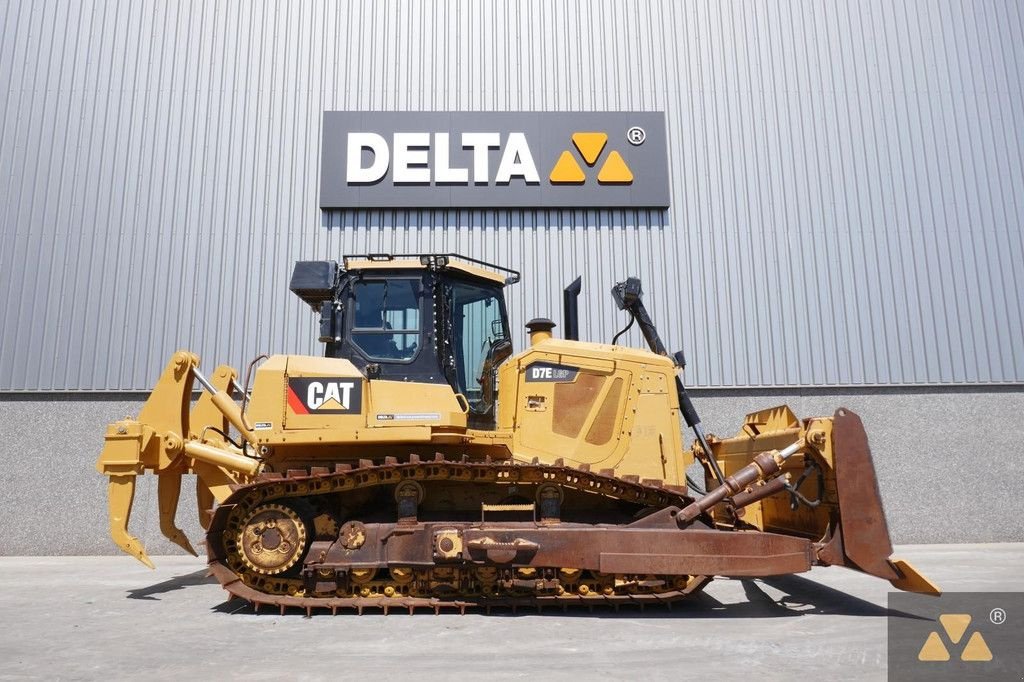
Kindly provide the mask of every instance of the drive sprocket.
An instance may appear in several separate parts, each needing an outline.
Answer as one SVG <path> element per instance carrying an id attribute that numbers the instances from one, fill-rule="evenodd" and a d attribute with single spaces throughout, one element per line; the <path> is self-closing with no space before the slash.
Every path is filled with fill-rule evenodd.
<path id="1" fill-rule="evenodd" d="M 251 570 L 259 574 L 269 576 L 278 575 L 285 572 L 296 564 L 302 556 L 307 546 L 307 531 L 306 524 L 298 513 L 290 507 L 281 504 L 270 503 L 260 505 L 253 509 L 240 526 L 236 540 L 242 562 Z"/>

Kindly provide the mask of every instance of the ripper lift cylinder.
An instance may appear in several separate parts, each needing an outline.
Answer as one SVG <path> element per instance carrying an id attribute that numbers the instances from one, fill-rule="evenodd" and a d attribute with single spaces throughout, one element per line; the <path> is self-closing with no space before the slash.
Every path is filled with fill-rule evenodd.
<path id="1" fill-rule="evenodd" d="M 192 372 L 196 379 L 211 396 L 212 402 L 223 414 L 248 443 L 256 447 L 255 438 L 252 432 L 246 424 L 239 405 L 231 398 L 226 391 L 216 389 L 203 374 L 196 367 L 192 367 Z"/>

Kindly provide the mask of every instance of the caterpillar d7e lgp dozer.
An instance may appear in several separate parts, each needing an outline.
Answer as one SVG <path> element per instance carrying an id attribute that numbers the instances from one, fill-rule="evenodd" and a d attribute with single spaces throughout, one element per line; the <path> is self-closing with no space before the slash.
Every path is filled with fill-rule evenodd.
<path id="1" fill-rule="evenodd" d="M 175 543 L 196 553 L 174 522 L 183 473 L 194 473 L 211 572 L 230 593 L 259 607 L 404 610 L 668 603 L 698 591 L 714 576 L 765 576 L 804 572 L 816 565 L 840 565 L 884 578 L 900 589 L 936 593 L 937 589 L 906 562 L 889 558 L 892 550 L 865 433 L 858 415 L 841 408 L 830 417 L 798 419 L 785 405 L 749 414 L 735 437 L 706 436 L 681 379 L 683 353 L 670 357 L 641 301 L 640 281 L 632 278 L 613 287 L 615 302 L 639 328 L 650 350 L 577 341 L 576 282 L 566 290 L 565 339 L 554 338 L 549 319 L 529 321 L 530 347 L 513 355 L 503 291 L 519 273 L 454 255 L 370 256 L 296 264 L 290 288 L 318 313 L 325 357 L 274 355 L 258 366 L 251 389 L 226 365 L 204 377 L 195 354 L 175 353 L 137 419 L 111 423 L 97 469 L 109 477 L 110 532 L 121 549 L 152 566 L 143 547 L 127 530 L 137 475 L 156 472 L 161 530 Z M 697 460 L 705 475 L 688 487 L 687 469 Z M 684 449 L 681 421 L 694 431 L 694 446 Z M 193 406 L 194 381 L 204 390 Z"/>

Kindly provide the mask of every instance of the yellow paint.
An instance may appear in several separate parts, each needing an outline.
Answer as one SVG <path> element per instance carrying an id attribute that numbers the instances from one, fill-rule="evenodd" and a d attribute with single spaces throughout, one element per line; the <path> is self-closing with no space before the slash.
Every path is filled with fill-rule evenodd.
<path id="1" fill-rule="evenodd" d="M 942 593 L 937 585 L 922 574 L 911 564 L 905 560 L 897 558 L 892 558 L 889 563 L 898 571 L 902 578 L 890 581 L 893 586 L 901 590 L 934 595 L 938 595 Z"/>
<path id="2" fill-rule="evenodd" d="M 373 260 L 356 258 L 346 260 L 347 268 L 353 270 L 378 270 L 401 269 L 423 269 L 423 265 L 418 259 L 410 258 L 394 258 L 390 260 Z M 469 263 L 464 262 L 451 258 L 445 268 L 457 270 L 472 276 L 482 278 L 500 284 L 505 284 L 506 275 L 497 273 Z"/>
<path id="3" fill-rule="evenodd" d="M 608 134 L 601 132 L 577 132 L 572 135 L 573 143 L 582 157 L 589 166 L 593 166 L 596 162 L 604 148 L 608 139 Z"/>
<path id="4" fill-rule="evenodd" d="M 983 662 L 990 661 L 994 658 L 992 653 L 980 632 L 974 632 L 970 638 L 961 655 L 961 661 L 970 661 Z"/>
<path id="5" fill-rule="evenodd" d="M 597 180 L 601 184 L 614 184 L 625 185 L 632 184 L 634 175 L 620 152 L 614 150 L 609 153 L 598 174 Z M 595 166 L 608 142 L 608 135 L 603 132 L 575 132 L 572 136 L 573 145 L 588 166 Z M 586 180 L 586 175 L 571 152 L 563 151 L 548 177 L 552 184 L 583 184 Z"/>
<path id="6" fill-rule="evenodd" d="M 948 651 L 942 642 L 938 633 L 933 631 L 928 636 L 918 655 L 918 661 L 948 661 L 950 658 Z"/>
<path id="7" fill-rule="evenodd" d="M 961 661 L 970 662 L 986 662 L 993 660 L 993 655 L 980 631 L 975 631 L 971 635 L 959 656 Z M 949 651 L 938 632 L 932 631 L 928 636 L 918 655 L 918 660 L 925 662 L 940 662 L 949 661 L 951 657 Z M 939 616 L 939 621 L 952 644 L 958 644 L 970 625 L 972 618 L 970 614 L 943 614 Z"/>
<path id="8" fill-rule="evenodd" d="M 227 433 L 229 429 L 230 424 L 227 418 L 214 403 L 213 397 L 209 392 L 203 391 L 189 415 L 189 437 L 193 439 L 203 438 L 207 441 L 214 441 L 221 444 L 225 442 L 222 436 L 207 427 L 213 427 Z M 227 391 L 230 385 L 237 377 L 235 370 L 227 365 L 219 365 L 210 378 L 211 382 L 218 391 Z"/>
<path id="9" fill-rule="evenodd" d="M 549 176 L 550 182 L 554 184 L 582 184 L 585 180 L 585 174 L 569 151 L 564 151 L 559 158 Z"/>
<path id="10" fill-rule="evenodd" d="M 225 421 L 240 421 L 238 406 L 224 391 L 236 374 L 231 368 L 222 367 L 214 374 L 213 383 L 218 392 L 205 401 L 200 400 L 190 414 L 194 368 L 200 363 L 197 355 L 179 350 L 171 358 L 136 420 L 130 418 L 108 425 L 104 446 L 96 465 L 98 471 L 108 476 L 108 512 L 111 536 L 120 548 L 147 566 L 153 567 L 144 547 L 128 530 L 138 475 L 150 470 L 159 475 L 158 492 L 161 530 L 172 542 L 194 553 L 186 537 L 174 524 L 182 473 L 195 471 L 221 502 L 230 494 L 230 485 L 248 481 L 259 467 L 255 460 L 242 457 L 241 453 L 218 436 L 203 444 L 198 440 L 205 435 L 216 435 L 207 432 L 206 426 L 224 427 Z M 203 474 L 205 465 L 186 454 L 187 449 L 196 449 L 227 462 L 241 462 L 245 469 L 228 473 L 222 468 L 212 467 L 217 473 Z M 211 423 L 190 425 L 193 414 L 205 419 L 211 419 Z M 211 406 L 218 407 L 216 418 Z"/>
<path id="11" fill-rule="evenodd" d="M 662 479 L 666 484 L 685 485 L 684 473 L 693 456 L 684 450 L 679 425 L 678 397 L 674 389 L 675 367 L 670 359 L 640 349 L 551 338 L 534 345 L 505 362 L 499 370 L 500 402 L 498 429 L 510 433 L 513 457 L 528 461 L 535 457 L 548 463 L 560 457 L 569 465 L 589 464 L 593 470 L 613 468 L 618 475 L 632 474 L 643 478 Z M 565 428 L 555 429 L 556 421 L 566 419 L 558 401 L 572 395 L 570 384 L 553 382 L 526 382 L 526 368 L 536 362 L 569 365 L 580 369 L 572 384 L 589 383 L 593 388 L 592 399 L 582 408 L 576 435 L 563 435 Z M 624 386 L 614 406 L 614 429 L 608 441 L 589 442 L 587 438 L 618 377 Z M 530 409 L 541 398 L 546 409 Z M 660 454 L 665 453 L 665 465 Z"/>
<path id="12" fill-rule="evenodd" d="M 602 184 L 631 184 L 634 179 L 632 172 L 621 155 L 618 151 L 612 151 L 609 155 L 598 174 L 598 182 Z"/>
<path id="13" fill-rule="evenodd" d="M 959 642 L 965 632 L 971 621 L 971 616 L 967 614 L 944 614 L 939 616 L 939 620 L 945 630 L 951 641 L 955 644 Z"/>

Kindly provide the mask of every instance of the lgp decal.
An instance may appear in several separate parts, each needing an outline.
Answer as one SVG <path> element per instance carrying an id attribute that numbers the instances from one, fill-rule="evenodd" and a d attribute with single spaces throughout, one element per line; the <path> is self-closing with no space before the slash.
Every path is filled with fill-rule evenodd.
<path id="1" fill-rule="evenodd" d="M 574 381 L 578 372 L 578 368 L 570 366 L 548 363 L 537 363 L 533 363 L 526 367 L 526 382 L 570 382 Z"/>
<path id="2" fill-rule="evenodd" d="M 344 377 L 335 378 L 329 377 L 318 377 L 314 378 L 288 378 L 288 405 L 295 414 L 353 414 L 361 412 L 362 381 L 358 378 Z"/>

